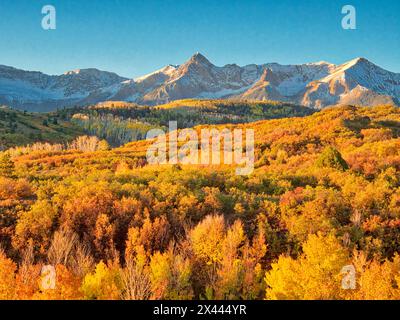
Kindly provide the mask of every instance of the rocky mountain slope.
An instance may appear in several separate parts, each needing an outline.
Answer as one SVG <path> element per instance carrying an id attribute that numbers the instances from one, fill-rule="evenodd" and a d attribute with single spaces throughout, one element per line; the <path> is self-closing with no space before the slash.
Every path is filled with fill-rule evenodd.
<path id="1" fill-rule="evenodd" d="M 38 72 L 26 71 L 0 65 L 0 104 L 4 104 L 10 106 L 31 111 L 48 111 L 59 107 L 79 104 L 91 93 L 101 88 L 120 83 L 127 79 L 119 76 L 114 73 L 106 72 L 95 69 L 85 69 L 70 71 L 58 76 L 51 76 Z"/>
<path id="2" fill-rule="evenodd" d="M 277 63 L 268 63 L 261 65 L 252 64 L 241 67 L 235 64 L 229 64 L 222 67 L 216 66 L 200 53 L 196 53 L 186 62 L 180 66 L 169 65 L 157 71 L 136 79 L 126 79 L 115 74 L 94 69 L 86 69 L 68 72 L 59 76 L 49 76 L 39 72 L 28 72 L 0 65 L 0 103 L 30 110 L 50 110 L 56 107 L 91 104 L 109 100 L 133 102 L 148 105 L 155 105 L 188 98 L 225 99 L 229 98 L 257 100 L 276 100 L 298 104 L 314 108 L 321 108 L 335 104 L 354 104 L 358 105 L 399 104 L 400 98 L 400 74 L 385 70 L 363 58 L 357 58 L 341 65 L 336 65 L 326 62 L 309 63 L 300 65 L 281 65 Z"/>

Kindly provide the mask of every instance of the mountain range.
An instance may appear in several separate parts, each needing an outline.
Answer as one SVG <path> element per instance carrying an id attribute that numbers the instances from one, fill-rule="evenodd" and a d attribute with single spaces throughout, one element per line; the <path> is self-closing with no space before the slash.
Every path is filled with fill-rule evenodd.
<path id="1" fill-rule="evenodd" d="M 104 101 L 124 101 L 147 105 L 155 105 L 186 98 L 265 100 L 275 100 L 289 102 L 318 109 L 335 104 L 372 105 L 385 104 L 400 105 L 400 75 L 383 69 L 364 58 L 357 58 L 340 65 L 332 64 L 324 61 L 297 65 L 283 65 L 276 63 L 252 64 L 241 67 L 235 64 L 229 64 L 222 67 L 216 66 L 200 53 L 196 53 L 187 61 L 181 65 L 170 65 L 147 75 L 134 79 L 127 79 L 116 74 L 95 69 L 83 69 L 71 71 L 55 76 L 38 72 L 20 70 L 9 66 L 0 66 L 0 104 L 31 111 L 48 111 L 65 106 L 93 104 Z"/>

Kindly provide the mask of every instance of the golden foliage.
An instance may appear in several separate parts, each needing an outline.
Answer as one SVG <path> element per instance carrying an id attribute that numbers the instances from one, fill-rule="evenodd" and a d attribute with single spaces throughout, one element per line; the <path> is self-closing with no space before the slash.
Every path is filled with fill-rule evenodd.
<path id="1" fill-rule="evenodd" d="M 88 152 L 36 146 L 37 150 L 12 153 L 13 174 L 0 177 L 0 243 L 4 250 L 0 254 L 0 299 L 310 299 L 399 299 L 400 201 L 400 109 L 388 107 L 362 108 L 344 106 L 324 110 L 304 118 L 270 120 L 231 126 L 255 129 L 256 170 L 249 176 L 237 176 L 231 166 L 149 166 L 144 160 L 149 141 L 140 141 L 110 150 L 97 150 L 101 142 L 82 138 L 78 144 Z M 56 267 L 56 288 L 51 291 L 40 288 L 40 269 L 45 263 Z M 341 289 L 342 267 L 351 264 L 356 268 L 356 290 Z M 201 108 L 208 108 L 207 102 L 180 102 Z"/>

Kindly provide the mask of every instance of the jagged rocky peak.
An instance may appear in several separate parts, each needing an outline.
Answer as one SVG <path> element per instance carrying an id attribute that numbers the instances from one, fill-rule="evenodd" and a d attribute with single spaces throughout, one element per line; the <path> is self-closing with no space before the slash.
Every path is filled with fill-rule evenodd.
<path id="1" fill-rule="evenodd" d="M 264 68 L 263 72 L 258 82 L 269 82 L 274 85 L 278 85 L 279 83 L 279 79 L 273 72 L 270 68 Z"/>
<path id="2" fill-rule="evenodd" d="M 114 73 L 102 71 L 94 68 L 73 70 L 59 76 L 52 76 L 37 72 L 26 71 L 0 65 L 0 103 L 19 108 L 41 110 L 54 109 L 58 106 L 81 105 L 107 100 L 121 100 L 140 104 L 155 105 L 178 99 L 191 98 L 227 99 L 231 98 L 240 99 L 250 98 L 259 99 L 276 99 L 318 108 L 349 101 L 363 105 L 375 104 L 379 101 L 400 101 L 400 74 L 384 70 L 363 57 L 359 57 L 339 65 L 335 65 L 325 61 L 313 62 L 296 65 L 285 65 L 276 63 L 250 64 L 242 67 L 232 63 L 217 67 L 198 51 L 181 65 L 168 65 L 144 76 L 133 79 L 126 79 Z"/>
<path id="3" fill-rule="evenodd" d="M 199 52 L 197 52 L 189 59 L 188 63 L 196 63 L 200 64 L 213 65 L 206 57 Z"/>

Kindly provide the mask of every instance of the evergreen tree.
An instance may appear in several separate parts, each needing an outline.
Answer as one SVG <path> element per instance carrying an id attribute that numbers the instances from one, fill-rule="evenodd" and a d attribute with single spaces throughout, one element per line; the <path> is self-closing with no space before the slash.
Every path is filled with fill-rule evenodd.
<path id="1" fill-rule="evenodd" d="M 9 178 L 13 176 L 14 174 L 15 166 L 13 161 L 8 153 L 4 153 L 1 157 L 0 155 L 0 176 L 8 177 Z"/>
<path id="2" fill-rule="evenodd" d="M 339 151 L 333 147 L 329 146 L 323 150 L 316 163 L 318 167 L 326 167 L 333 168 L 344 171 L 348 169 L 349 168 L 347 163 L 342 157 Z"/>

